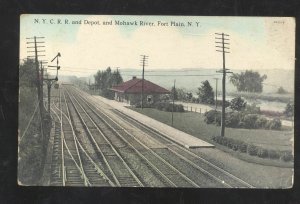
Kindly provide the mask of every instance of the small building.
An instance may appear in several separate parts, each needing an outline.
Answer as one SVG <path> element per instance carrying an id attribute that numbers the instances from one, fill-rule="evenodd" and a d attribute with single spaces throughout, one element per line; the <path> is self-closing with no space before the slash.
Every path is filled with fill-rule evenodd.
<path id="1" fill-rule="evenodd" d="M 147 104 L 151 104 L 156 102 L 159 101 L 159 100 L 161 96 L 166 94 L 170 94 L 170 91 L 160 86 L 149 81 L 144 79 L 144 84 L 142 84 L 143 80 L 135 77 L 134 77 L 130 80 L 117 85 L 113 86 L 110 90 L 114 91 L 115 93 L 114 99 L 121 102 L 125 102 L 129 104 L 130 105 L 136 105 L 141 103 L 141 99 L 142 87 L 143 86 L 143 103 Z"/>

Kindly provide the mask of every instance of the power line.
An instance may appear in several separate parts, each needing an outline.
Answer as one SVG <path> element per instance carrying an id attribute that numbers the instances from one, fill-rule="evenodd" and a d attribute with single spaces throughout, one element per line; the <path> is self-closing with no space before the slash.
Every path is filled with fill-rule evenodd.
<path id="1" fill-rule="evenodd" d="M 220 33 L 214 33 L 219 37 L 215 37 L 216 41 L 216 46 L 214 47 L 218 48 L 215 50 L 218 52 L 222 52 L 223 64 L 223 69 L 216 72 L 223 73 L 222 84 L 222 107 L 221 126 L 221 136 L 224 137 L 225 135 L 225 110 L 226 92 L 226 73 L 232 73 L 225 66 L 225 53 L 231 53 L 227 50 L 229 50 L 229 45 L 228 41 L 229 39 L 225 37 L 229 37 L 229 35 L 228 34 Z M 220 40 L 222 41 L 219 41 Z M 222 49 L 219 49 L 220 48 Z"/>
<path id="2" fill-rule="evenodd" d="M 143 110 L 143 100 L 144 84 L 144 70 L 145 66 L 147 66 L 148 55 L 147 57 L 146 55 L 141 55 L 142 58 L 140 62 L 142 64 L 140 64 L 142 67 L 142 83 L 141 98 L 141 107 Z"/>
<path id="3" fill-rule="evenodd" d="M 34 44 L 34 46 L 28 47 L 29 49 L 34 48 L 34 51 L 30 50 L 26 51 L 29 52 L 34 52 L 34 55 L 32 56 L 27 56 L 27 58 L 34 58 L 34 62 L 36 70 L 36 81 L 39 105 L 40 112 L 40 116 L 43 120 L 44 109 L 43 104 L 43 92 L 42 94 L 43 87 L 42 76 L 40 72 L 39 66 L 39 62 L 38 57 L 44 56 L 46 55 L 40 55 L 38 54 L 40 50 L 37 50 L 41 47 L 46 47 L 40 44 L 46 43 L 42 41 L 37 41 L 37 39 L 44 39 L 44 37 L 39 37 L 33 36 L 35 37 L 27 38 L 25 39 L 29 40 L 27 39 L 31 40 L 25 43 L 28 44 Z M 43 135 L 44 128 L 43 130 L 43 124 L 41 124 L 41 129 L 42 135 Z M 31 41 L 32 40 L 34 41 Z"/>

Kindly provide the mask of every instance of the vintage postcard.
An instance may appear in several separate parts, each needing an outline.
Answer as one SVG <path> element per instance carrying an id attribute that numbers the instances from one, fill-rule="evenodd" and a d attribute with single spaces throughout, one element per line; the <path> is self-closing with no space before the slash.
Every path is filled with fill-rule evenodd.
<path id="1" fill-rule="evenodd" d="M 216 17 L 194 16 L 137 16 L 115 15 L 44 15 L 26 14 L 20 16 L 19 112 L 18 159 L 18 185 L 67 186 L 160 187 L 209 188 L 289 188 L 293 187 L 294 165 L 294 81 L 295 59 L 295 19 L 287 17 Z"/>

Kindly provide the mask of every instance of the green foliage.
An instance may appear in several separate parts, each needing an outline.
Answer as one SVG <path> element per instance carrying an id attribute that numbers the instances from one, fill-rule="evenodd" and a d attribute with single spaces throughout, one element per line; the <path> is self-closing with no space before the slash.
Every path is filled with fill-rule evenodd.
<path id="1" fill-rule="evenodd" d="M 18 178 L 21 183 L 28 185 L 33 185 L 37 183 L 41 175 L 43 162 L 42 162 L 44 154 L 42 149 L 42 145 L 40 140 L 41 136 L 40 132 L 40 128 L 39 109 L 38 109 L 33 118 L 27 130 L 19 144 L 18 161 Z M 29 121 L 34 111 L 37 104 L 36 72 L 35 67 L 33 60 L 26 60 L 19 66 L 19 126 L 20 136 L 22 136 Z"/>
<path id="2" fill-rule="evenodd" d="M 284 151 L 281 156 L 281 160 L 285 161 L 286 162 L 293 161 L 294 158 L 291 152 L 289 151 Z"/>
<path id="3" fill-rule="evenodd" d="M 286 105 L 284 112 L 284 114 L 288 117 L 293 117 L 294 115 L 294 104 L 290 102 Z"/>
<path id="4" fill-rule="evenodd" d="M 257 114 L 248 114 L 244 116 L 243 120 L 244 124 L 244 128 L 250 129 L 255 128 L 256 128 L 256 123 L 258 116 Z"/>
<path id="5" fill-rule="evenodd" d="M 19 70 L 19 86 L 22 87 L 29 87 L 33 88 L 36 86 L 37 78 L 35 66 L 34 61 L 31 59 L 27 59 L 29 60 L 24 60 L 22 64 L 20 65 Z"/>
<path id="6" fill-rule="evenodd" d="M 226 114 L 225 123 L 226 126 L 229 127 L 235 128 L 239 127 L 241 119 L 244 116 L 241 113 L 237 112 L 230 112 Z"/>
<path id="7" fill-rule="evenodd" d="M 249 154 L 251 156 L 257 156 L 261 158 L 277 159 L 281 159 L 281 160 L 286 162 L 293 161 L 294 158 L 291 152 L 292 151 L 277 151 L 279 150 L 266 149 L 262 147 L 258 147 L 258 146 L 252 144 L 248 144 L 242 141 L 237 140 L 232 138 L 217 136 L 215 136 L 211 139 L 217 143 L 227 147 L 235 151 L 240 151 L 240 152 Z"/>
<path id="8" fill-rule="evenodd" d="M 191 92 L 187 92 L 186 95 L 186 97 L 188 101 L 192 101 L 193 97 L 193 94 Z"/>
<path id="9" fill-rule="evenodd" d="M 282 121 L 278 118 L 274 118 L 276 119 L 273 119 L 267 122 L 267 123 L 265 127 L 269 129 L 278 130 L 280 130 L 282 125 L 281 122 Z"/>
<path id="10" fill-rule="evenodd" d="M 252 92 L 256 92 L 261 93 L 263 90 L 263 82 L 267 77 L 266 75 L 260 76 L 260 74 L 251 70 L 247 70 L 244 72 L 239 73 L 241 74 L 235 73 L 237 74 L 232 74 L 230 78 L 230 82 L 236 87 L 238 91 Z"/>
<path id="11" fill-rule="evenodd" d="M 227 112 L 225 118 L 225 123 L 226 127 L 236 128 L 257 129 L 265 129 L 280 130 L 281 128 L 281 123 L 280 119 L 267 120 L 265 117 L 257 114 L 250 114 L 243 112 L 233 111 L 231 112 Z M 204 114 L 204 121 L 208 124 L 213 124 L 220 125 L 221 123 L 221 111 L 211 110 Z"/>
<path id="12" fill-rule="evenodd" d="M 173 87 L 172 87 L 170 95 L 171 95 L 171 99 L 174 100 L 172 99 L 177 100 L 179 99 L 178 96 L 178 89 L 177 89 Z"/>
<path id="13" fill-rule="evenodd" d="M 277 91 L 278 94 L 287 94 L 288 93 L 283 87 L 279 87 Z"/>
<path id="14" fill-rule="evenodd" d="M 248 154 L 252 156 L 256 156 L 258 152 L 258 147 L 254 145 L 248 145 L 247 150 Z"/>
<path id="15" fill-rule="evenodd" d="M 268 150 L 267 150 L 263 148 L 259 147 L 257 152 L 257 156 L 261 158 L 267 158 L 268 156 Z"/>
<path id="16" fill-rule="evenodd" d="M 111 98 L 111 100 L 114 96 L 112 91 L 108 89 L 110 89 L 113 85 L 116 85 L 122 83 L 123 81 L 122 77 L 119 71 L 117 70 L 112 72 L 111 68 L 109 67 L 104 71 L 100 71 L 100 70 L 94 75 L 96 88 L 100 90 L 100 95 L 105 96 L 103 97 Z"/>
<path id="17" fill-rule="evenodd" d="M 201 87 L 198 88 L 198 93 L 197 93 L 199 100 L 200 103 L 213 104 L 214 104 L 214 93 L 212 88 L 208 80 L 204 81 L 203 80 Z"/>
<path id="18" fill-rule="evenodd" d="M 204 121 L 208 124 L 213 124 L 220 125 L 221 123 L 221 112 L 219 111 L 213 110 L 209 110 L 211 111 L 207 111 L 204 115 L 205 116 Z"/>
<path id="19" fill-rule="evenodd" d="M 245 142 L 241 141 L 240 142 L 238 148 L 240 152 L 245 153 L 247 152 L 247 144 Z"/>
<path id="20" fill-rule="evenodd" d="M 258 117 L 255 123 L 255 127 L 258 128 L 266 128 L 267 123 L 268 121 L 265 117 L 261 116 L 258 116 Z"/>
<path id="21" fill-rule="evenodd" d="M 268 150 L 268 155 L 270 159 L 279 159 L 280 157 L 280 155 L 278 151 L 272 150 Z"/>
<path id="22" fill-rule="evenodd" d="M 244 112 L 244 113 L 251 114 L 260 114 L 261 113 L 260 109 L 261 108 L 255 105 L 257 104 L 254 103 L 250 105 L 246 105 Z"/>
<path id="23" fill-rule="evenodd" d="M 241 111 L 245 109 L 247 102 L 246 102 L 239 96 L 240 97 L 233 98 L 230 102 L 230 107 L 232 110 Z"/>

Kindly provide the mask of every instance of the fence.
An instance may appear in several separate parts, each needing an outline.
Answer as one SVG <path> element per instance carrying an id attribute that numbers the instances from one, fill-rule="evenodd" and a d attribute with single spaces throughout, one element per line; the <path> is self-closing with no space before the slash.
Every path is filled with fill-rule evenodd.
<path id="1" fill-rule="evenodd" d="M 207 108 L 202 108 L 190 106 L 184 106 L 184 110 L 186 111 L 200 113 L 200 114 L 204 114 L 208 111 Z"/>

